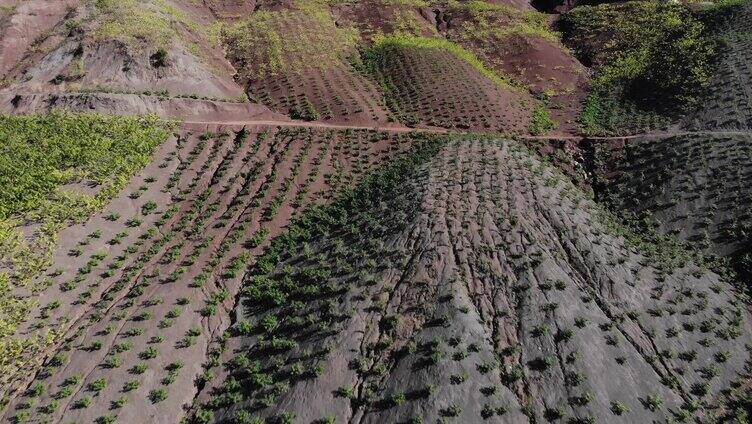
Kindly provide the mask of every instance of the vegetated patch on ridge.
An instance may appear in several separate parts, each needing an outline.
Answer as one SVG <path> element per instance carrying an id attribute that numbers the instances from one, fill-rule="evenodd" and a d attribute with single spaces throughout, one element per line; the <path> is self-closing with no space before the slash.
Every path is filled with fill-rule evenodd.
<path id="1" fill-rule="evenodd" d="M 379 36 L 396 33 L 430 37 L 438 35 L 437 24 L 432 7 L 437 7 L 437 2 L 421 0 L 352 0 L 345 2 L 331 2 L 330 6 L 337 21 L 351 22 L 359 31 L 363 40 L 370 41 Z"/>
<path id="2" fill-rule="evenodd" d="M 524 132 L 529 125 L 534 101 L 519 89 L 513 88 L 497 74 L 485 66 L 470 52 L 446 40 L 416 37 L 404 35 L 382 37 L 363 53 L 363 69 L 375 79 L 383 91 L 387 104 L 401 122 L 411 125 L 429 125 L 450 128 L 508 132 Z"/>
<path id="3" fill-rule="evenodd" d="M 347 24 L 337 25 L 330 12 L 319 3 L 301 0 L 288 8 L 257 11 L 246 20 L 223 28 L 222 37 L 229 59 L 238 70 L 237 80 L 245 87 L 251 99 L 296 119 L 329 121 L 349 124 L 384 123 L 389 121 L 389 115 L 374 84 L 355 71 L 348 59 L 357 53 L 355 46 L 359 39 L 358 31 Z"/>
<path id="4" fill-rule="evenodd" d="M 690 114 L 684 121 L 685 127 L 694 130 L 752 130 L 752 61 L 752 3 L 747 3 L 728 12 L 731 16 L 721 28 L 721 58 L 713 69 L 707 94 L 703 96 L 697 112 Z"/>
<path id="5" fill-rule="evenodd" d="M 486 418 L 512 422 L 542 422 L 559 419 L 574 422 L 645 422 L 686 419 L 698 413 L 744 371 L 750 327 L 747 313 L 728 282 L 690 261 L 677 265 L 664 262 L 650 251 L 611 232 L 620 226 L 577 188 L 517 142 L 466 138 L 419 150 L 365 180 L 362 186 L 331 205 L 306 215 L 272 244 L 246 281 L 230 337 L 216 354 L 214 387 L 202 393 L 195 421 L 228 423 L 279 420 L 283 422 L 481 422 Z"/>
<path id="6" fill-rule="evenodd" d="M 585 64 L 594 68 L 597 74 L 593 80 L 591 92 L 581 118 L 582 131 L 590 135 L 616 135 L 646 131 L 664 126 L 698 104 L 709 83 L 714 58 L 719 51 L 712 16 L 723 9 L 724 4 L 706 13 L 693 12 L 688 5 L 647 0 L 577 7 L 562 16 L 560 23 L 565 41 Z"/>
<path id="7" fill-rule="evenodd" d="M 48 420 L 55 422 L 150 422 L 178 422 L 200 387 L 212 379 L 201 367 L 212 341 L 225 330 L 246 268 L 289 223 L 311 205 L 324 203 L 363 178 L 369 169 L 425 140 L 421 134 L 394 134 L 375 131 L 320 131 L 301 128 L 202 126 L 198 130 L 187 128 L 157 149 L 150 164 L 130 181 L 105 209 L 85 222 L 63 229 L 50 267 L 34 281 L 44 282 L 13 338 L 24 341 L 55 329 L 53 344 L 44 354 L 25 351 L 12 372 L 3 373 L 0 389 L 10 402 L 0 414 L 0 421 Z"/>
<path id="8" fill-rule="evenodd" d="M 595 187 L 601 199 L 616 210 L 624 212 L 638 219 L 649 218 L 660 233 L 678 237 L 706 253 L 729 258 L 746 284 L 752 283 L 752 246 L 749 235 L 752 230 L 752 145 L 752 134 L 723 134 L 700 133 L 660 138 L 630 140 L 624 144 L 594 143 L 596 161 Z"/>

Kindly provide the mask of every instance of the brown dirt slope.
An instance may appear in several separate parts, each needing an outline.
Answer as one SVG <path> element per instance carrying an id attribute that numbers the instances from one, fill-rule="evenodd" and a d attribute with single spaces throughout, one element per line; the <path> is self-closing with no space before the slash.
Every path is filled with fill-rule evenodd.
<path id="1" fill-rule="evenodd" d="M 37 23 L 44 31 L 35 38 L 33 44 L 16 42 L 6 33 L 3 43 L 15 45 L 7 49 L 18 59 L 2 63 L 7 67 L 4 73 L 15 92 L 63 92 L 92 91 L 141 93 L 146 92 L 161 92 L 173 96 L 188 96 L 204 98 L 244 99 L 243 89 L 233 81 L 234 70 L 224 57 L 222 50 L 207 37 L 207 28 L 215 19 L 209 10 L 193 7 L 191 2 L 139 0 L 127 0 L 120 2 L 109 1 L 93 2 L 69 2 L 72 6 L 64 10 L 65 16 L 58 16 L 53 25 L 46 21 Z M 19 25 L 34 26 L 43 14 L 19 16 Z"/>
<path id="2" fill-rule="evenodd" d="M 568 134 L 578 133 L 576 121 L 585 99 L 589 76 L 588 71 L 561 42 L 558 35 L 551 28 L 551 15 L 540 13 L 528 7 L 488 2 L 453 3 L 441 11 L 441 19 L 446 23 L 440 27 L 441 34 L 476 53 L 482 61 L 500 74 L 509 76 L 513 81 L 529 90 L 536 96 L 547 101 L 552 117 L 560 125 L 555 133 Z"/>
<path id="3" fill-rule="evenodd" d="M 18 332 L 27 337 L 53 330 L 57 333 L 54 349 L 34 354 L 12 375 L 3 375 L 3 395 L 9 396 L 10 404 L 2 413 L 2 421 L 25 417 L 44 422 L 93 422 L 117 416 L 119 422 L 177 423 L 197 392 L 210 341 L 215 341 L 229 324 L 229 317 L 245 268 L 266 246 L 268 239 L 280 233 L 294 216 L 358 181 L 368 169 L 407 149 L 420 135 L 379 133 L 374 131 L 336 131 L 267 127 L 222 127 L 202 125 L 186 129 L 159 149 L 152 162 L 104 211 L 83 224 L 64 229 L 49 274 L 41 277 L 49 287 L 37 297 L 39 302 Z"/>
<path id="4" fill-rule="evenodd" d="M 5 78 L 7 74 L 22 58 L 26 51 L 44 42 L 50 31 L 63 20 L 66 15 L 78 3 L 73 0 L 31 0 L 27 1 L 4 1 L 0 9 L 0 79 Z"/>
<path id="5" fill-rule="evenodd" d="M 618 226 L 594 202 L 516 142 L 462 139 L 409 156 L 411 161 L 399 162 L 330 210 L 309 217 L 271 247 L 247 279 L 233 331 L 210 371 L 218 376 L 200 396 L 203 406 L 195 413 L 200 422 L 255 422 L 254 417 L 291 422 L 542 422 L 563 419 L 573 422 L 662 422 L 673 418 L 705 415 L 700 402 L 711 399 L 744 372 L 750 328 L 748 316 L 728 282 L 690 262 L 673 267 L 614 233 Z"/>
<path id="6" fill-rule="evenodd" d="M 400 121 L 408 125 L 428 125 L 440 127 L 481 131 L 514 132 L 527 132 L 534 101 L 525 93 L 492 80 L 463 58 L 446 49 L 439 47 L 430 47 L 403 45 L 399 42 L 380 47 L 368 64 L 384 92 L 387 102 Z"/>
<path id="7" fill-rule="evenodd" d="M 264 7 L 236 25 L 224 28 L 223 38 L 228 58 L 238 70 L 237 80 L 246 90 L 251 100 L 265 105 L 276 111 L 298 119 L 319 120 L 357 125 L 368 123 L 386 123 L 392 120 L 384 105 L 381 96 L 372 81 L 359 74 L 350 63 L 350 59 L 358 54 L 355 48 L 359 38 L 358 31 L 348 21 L 336 22 L 330 11 L 315 2 L 300 2 L 293 6 Z"/>

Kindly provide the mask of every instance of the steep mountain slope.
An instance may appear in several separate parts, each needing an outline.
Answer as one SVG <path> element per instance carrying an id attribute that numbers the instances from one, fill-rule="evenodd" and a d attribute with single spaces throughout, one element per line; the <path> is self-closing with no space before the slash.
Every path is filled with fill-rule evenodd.
<path id="1" fill-rule="evenodd" d="M 547 16 L 526 7 L 480 1 L 466 3 L 437 1 L 395 2 L 336 2 L 305 0 L 279 2 L 147 0 L 80 2 L 70 0 L 46 11 L 42 18 L 23 12 L 34 5 L 3 9 L 3 20 L 24 28 L 41 21 L 38 37 L 26 30 L 22 40 L 14 40 L 14 26 L 9 27 L 2 47 L 9 55 L 0 98 L 3 109 L 15 113 L 27 113 L 32 105 L 39 111 L 55 103 L 78 108 L 91 107 L 141 112 L 143 102 L 185 99 L 172 106 L 155 106 L 157 112 L 170 116 L 169 110 L 188 110 L 194 104 L 206 108 L 192 99 L 229 102 L 251 102 L 296 119 L 354 125 L 402 126 L 419 124 L 524 133 L 536 118 L 530 113 L 534 108 L 547 125 L 533 124 L 534 132 L 574 133 L 588 74 L 560 42 Z M 440 48 L 441 52 L 411 50 L 419 62 L 431 62 L 417 71 L 421 77 L 414 83 L 438 116 L 424 116 L 432 110 L 402 112 L 390 104 L 393 93 L 360 68 L 362 51 L 368 51 L 384 37 L 422 36 L 435 42 L 434 46 L 453 44 L 453 48 Z M 243 108 L 219 104 L 216 109 L 242 114 Z M 466 86 L 485 95 L 468 99 Z M 444 93 L 439 87 L 458 87 L 458 93 Z M 498 79 L 517 86 L 514 91 L 506 84 L 490 84 Z M 488 72 L 469 69 L 480 63 Z M 458 45 L 467 51 L 457 56 Z"/>
<path id="2" fill-rule="evenodd" d="M 688 116 L 684 122 L 685 127 L 694 130 L 748 130 L 752 129 L 752 70 L 752 4 L 747 3 L 732 11 L 732 15 L 722 29 L 723 52 L 713 74 L 707 96 L 697 112 Z"/>
<path id="3" fill-rule="evenodd" d="M 13 43 L 12 37 L 3 37 L 3 51 L 14 56 L 15 62 L 9 55 L 3 72 L 8 84 L 12 83 L 16 92 L 104 91 L 150 94 L 159 92 L 174 96 L 190 96 L 236 100 L 245 98 L 242 89 L 232 80 L 233 70 L 219 49 L 210 42 L 198 24 L 211 12 L 205 10 L 185 8 L 180 2 L 156 0 L 135 0 L 117 1 L 103 0 L 95 2 L 51 2 L 57 9 L 63 9 L 64 13 L 40 22 L 41 33 L 32 41 Z M 13 14 L 23 25 L 33 25 L 39 19 L 19 15 L 23 12 L 19 8 Z M 52 13 L 55 9 L 46 7 L 46 13 Z"/>
<path id="4" fill-rule="evenodd" d="M 472 129 L 478 131 L 525 132 L 530 124 L 533 101 L 525 93 L 510 86 L 483 65 L 470 53 L 448 42 L 435 39 L 401 36 L 380 39 L 364 56 L 366 72 L 371 73 L 382 89 L 389 107 L 401 121 L 409 125 L 423 124 L 451 128 Z M 448 85 L 444 79 L 444 75 L 452 75 L 457 82 Z"/>
<path id="5" fill-rule="evenodd" d="M 576 121 L 581 111 L 589 78 L 589 72 L 560 41 L 560 35 L 552 30 L 551 16 L 536 11 L 529 5 L 512 5 L 508 2 L 447 2 L 447 6 L 441 9 L 440 17 L 443 24 L 438 25 L 441 33 L 451 40 L 476 53 L 483 62 L 500 74 L 506 75 L 518 85 L 527 89 L 536 97 L 544 101 L 558 127 L 558 133 L 577 133 Z"/>
<path id="6" fill-rule="evenodd" d="M 747 4 L 732 10 L 724 29 L 723 38 L 726 42 L 702 106 L 677 126 L 694 132 L 681 132 L 673 136 L 648 136 L 619 143 L 592 143 L 596 175 L 595 185 L 602 199 L 618 210 L 627 211 L 639 217 L 647 216 L 653 219 L 659 232 L 674 235 L 711 254 L 729 258 L 747 285 L 752 275 L 752 253 L 749 236 L 751 218 L 747 210 L 752 200 L 749 192 L 751 135 L 748 129 L 752 106 L 748 80 L 752 73 L 748 63 L 750 49 L 744 47 L 752 35 L 750 21 L 752 6 Z"/>
<path id="7" fill-rule="evenodd" d="M 563 419 L 573 422 L 649 422 L 704 415 L 702 400 L 710 400 L 740 375 L 750 355 L 744 345 L 750 334 L 749 318 L 730 285 L 689 260 L 677 266 L 674 254 L 665 263 L 629 240 L 634 239 L 565 179 L 516 142 L 469 138 L 417 151 L 370 178 L 354 193 L 294 224 L 286 235 L 275 241 L 247 279 L 231 337 L 217 350 L 208 371 L 220 377 L 201 396 L 203 406 L 195 412 L 198 422 L 256 423 L 254 416 L 287 422 L 540 422 Z"/>
<path id="8" fill-rule="evenodd" d="M 634 0 L 622 2 L 608 2 L 594 6 L 579 6 L 563 15 L 559 22 L 564 42 L 574 50 L 578 58 L 595 72 L 585 107 L 580 117 L 581 131 L 588 135 L 610 136 L 641 133 L 667 128 L 704 103 L 703 98 L 716 71 L 714 64 L 723 49 L 719 42 L 720 25 L 725 14 L 739 7 L 742 2 L 690 3 Z"/>
<path id="9" fill-rule="evenodd" d="M 333 122 L 356 124 L 371 123 L 388 123 L 389 117 L 380 95 L 373 83 L 358 73 L 349 63 L 349 59 L 357 54 L 355 48 L 359 38 L 358 31 L 347 23 L 338 24 L 324 6 L 316 2 L 298 2 L 292 6 L 262 10 L 253 14 L 249 18 L 223 30 L 223 41 L 228 51 L 228 57 L 238 70 L 238 80 L 247 90 L 251 99 L 264 104 L 277 111 L 299 119 L 312 120 L 329 120 Z"/>
<path id="10" fill-rule="evenodd" d="M 25 299 L 33 286 L 34 300 L 11 340 L 31 341 L 40 336 L 47 342 L 33 345 L 16 357 L 2 356 L 2 395 L 12 402 L 3 412 L 3 420 L 34 418 L 57 422 L 106 420 L 115 415 L 123 422 L 175 422 L 197 391 L 196 380 L 209 345 L 228 325 L 228 315 L 246 267 L 266 246 L 267 239 L 280 233 L 293 216 L 358 181 L 368 169 L 407 149 L 414 142 L 421 142 L 422 135 L 402 135 L 365 131 L 317 131 L 299 128 L 202 126 L 186 129 L 157 148 L 152 162 L 140 173 L 103 209 L 87 220 L 62 230 L 59 245 L 51 247 L 51 261 L 29 286 L 15 288 Z"/>
<path id="11" fill-rule="evenodd" d="M 594 152 L 598 168 L 596 187 L 603 200 L 618 210 L 631 212 L 638 217 L 650 217 L 656 224 L 659 232 L 676 236 L 709 253 L 730 258 L 748 281 L 752 270 L 752 247 L 749 236 L 752 226 L 752 219 L 748 207 L 752 202 L 752 194 L 749 189 L 752 176 L 752 134 L 736 133 L 699 133 L 660 138 L 647 137 L 620 144 L 595 143 Z"/>
<path id="12" fill-rule="evenodd" d="M 0 38 L 2 42 L 0 46 L 0 80 L 7 78 L 7 74 L 22 58 L 28 49 L 43 41 L 45 37 L 45 33 L 60 23 L 76 4 L 73 0 L 57 0 L 51 1 L 31 0 L 29 1 L 6 1 L 0 8 Z"/>
<path id="13" fill-rule="evenodd" d="M 749 44 L 752 6 L 742 0 L 719 0 L 714 4 L 637 0 L 622 2 L 537 0 L 6 0 L 0 7 L 0 111 L 20 116 L 0 115 L 0 423 L 304 424 L 363 423 L 745 423 L 752 417 L 751 214 L 752 148 Z M 102 111 L 111 115 L 73 113 L 56 108 Z M 614 137 L 661 127 L 663 132 Z"/>

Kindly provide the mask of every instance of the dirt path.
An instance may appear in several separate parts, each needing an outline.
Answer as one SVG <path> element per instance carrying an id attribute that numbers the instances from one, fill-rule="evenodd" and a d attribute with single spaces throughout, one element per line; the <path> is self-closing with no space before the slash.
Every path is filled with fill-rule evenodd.
<path id="1" fill-rule="evenodd" d="M 261 126 L 297 127 L 308 128 L 370 130 L 384 131 L 396 133 L 425 132 L 438 134 L 465 133 L 461 131 L 453 131 L 448 129 L 431 127 L 426 128 L 399 126 L 364 126 L 326 123 L 322 122 L 316 122 L 288 120 L 254 120 L 232 121 L 193 121 L 187 120 L 181 122 L 186 125 L 204 125 Z M 570 141 L 593 140 L 597 141 L 620 140 L 625 140 L 641 138 L 659 138 L 697 134 L 730 135 L 750 134 L 746 131 L 666 131 L 620 136 L 592 136 L 570 135 L 545 135 L 541 136 L 517 135 L 512 137 L 527 140 L 563 140 Z"/>

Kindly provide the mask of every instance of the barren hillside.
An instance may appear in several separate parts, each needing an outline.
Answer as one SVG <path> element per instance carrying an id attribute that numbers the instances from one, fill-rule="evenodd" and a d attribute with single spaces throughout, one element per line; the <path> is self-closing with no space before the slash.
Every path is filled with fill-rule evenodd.
<path id="1" fill-rule="evenodd" d="M 749 0 L 678 1 L 644 0 L 0 0 L 0 423 L 101 424 L 567 423 L 749 423 L 752 416 L 752 242 L 752 169 L 751 12 Z"/>
<path id="2" fill-rule="evenodd" d="M 219 356 L 225 364 L 211 369 L 223 377 L 216 389 L 207 391 L 200 417 L 214 416 L 221 422 L 253 422 L 251 416 L 282 417 L 302 422 L 400 422 L 448 420 L 459 422 L 540 422 L 567 418 L 572 422 L 659 422 L 672 417 L 704 416 L 703 410 L 689 405 L 712 398 L 744 372 L 750 328 L 742 305 L 734 297 L 734 290 L 717 275 L 690 261 L 675 266 L 678 255 L 667 255 L 665 262 L 620 233 L 612 217 L 515 141 L 459 139 L 415 153 L 378 174 L 351 195 L 294 226 L 289 234 L 274 242 L 247 279 L 231 337 Z"/>

